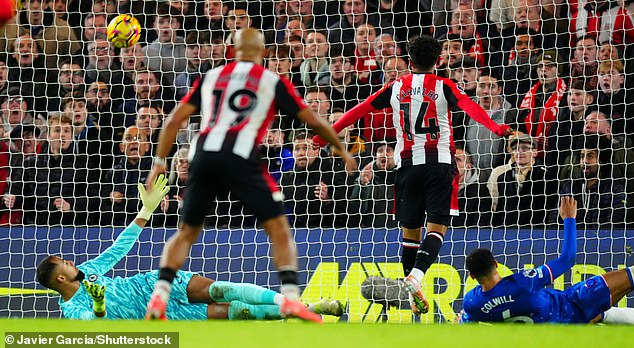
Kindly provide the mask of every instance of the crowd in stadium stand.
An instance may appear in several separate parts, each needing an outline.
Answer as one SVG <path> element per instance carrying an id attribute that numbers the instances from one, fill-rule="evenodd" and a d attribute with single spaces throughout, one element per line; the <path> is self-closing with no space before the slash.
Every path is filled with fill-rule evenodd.
<path id="1" fill-rule="evenodd" d="M 634 221 L 634 138 L 634 0 L 338 0 L 223 1 L 219 0 L 138 1 L 134 0 L 22 0 L 23 8 L 13 22 L 0 29 L 0 97 L 2 124 L 0 131 L 0 225 L 123 225 L 129 223 L 138 210 L 137 187 L 148 175 L 162 122 L 201 74 L 232 59 L 232 40 L 237 30 L 249 26 L 262 29 L 267 41 L 265 66 L 292 81 L 313 112 L 333 122 L 373 92 L 409 72 L 405 44 L 408 38 L 423 34 L 433 35 L 444 45 L 436 73 L 452 79 L 498 123 L 507 123 L 518 132 L 509 139 L 499 138 L 461 112 L 452 112 L 461 214 L 451 222 L 454 227 L 544 227 L 557 223 L 558 194 L 572 194 L 579 202 L 581 224 L 619 229 Z M 310 134 L 295 121 L 281 118 L 268 133 L 261 154 L 285 195 L 286 208 L 295 227 L 396 227 L 392 213 L 395 135 L 391 114 L 379 110 L 339 134 L 359 163 L 358 173 L 348 176 L 335 152 L 313 148 Z M 176 226 L 187 177 L 189 145 L 199 126 L 196 119 L 183 127 L 173 148 L 169 176 L 172 189 L 151 223 L 156 226 Z M 106 38 L 107 22 L 118 13 L 133 13 L 144 27 L 141 43 L 118 50 Z M 256 222 L 229 196 L 219 197 L 206 223 L 207 227 L 254 226 Z"/>

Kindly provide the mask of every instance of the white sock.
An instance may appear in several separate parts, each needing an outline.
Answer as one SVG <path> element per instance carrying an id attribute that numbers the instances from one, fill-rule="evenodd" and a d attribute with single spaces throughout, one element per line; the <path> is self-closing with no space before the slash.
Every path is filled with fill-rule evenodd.
<path id="1" fill-rule="evenodd" d="M 420 284 L 422 284 L 422 280 L 424 276 L 424 272 L 422 270 L 415 268 L 413 268 L 410 273 L 410 275 L 414 277 L 418 282 Z"/>
<path id="2" fill-rule="evenodd" d="M 293 300 L 298 300 L 300 296 L 300 292 L 299 287 L 295 284 L 282 284 L 280 289 L 281 295 L 282 295 L 287 298 Z"/>
<path id="3" fill-rule="evenodd" d="M 167 302 L 169 298 L 171 291 L 172 284 L 168 282 L 165 280 L 157 280 L 154 287 L 154 293 L 158 294 L 165 302 Z"/>
<path id="4" fill-rule="evenodd" d="M 603 323 L 619 324 L 623 324 L 634 325 L 634 308 L 625 308 L 613 307 L 603 313 Z"/>
<path id="5" fill-rule="evenodd" d="M 279 306 L 280 305 L 283 303 L 285 297 L 281 294 L 277 294 L 274 296 L 273 303 Z"/>

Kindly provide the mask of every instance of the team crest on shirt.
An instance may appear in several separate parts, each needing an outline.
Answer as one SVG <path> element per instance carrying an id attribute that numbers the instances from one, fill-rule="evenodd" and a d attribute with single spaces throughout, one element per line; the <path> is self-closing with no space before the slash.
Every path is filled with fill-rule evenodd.
<path id="1" fill-rule="evenodd" d="M 523 275 L 528 278 L 533 278 L 537 276 L 538 278 L 542 278 L 543 276 L 543 271 L 542 273 L 541 269 L 538 269 L 532 268 L 534 269 L 528 269 L 523 271 Z"/>
<path id="2" fill-rule="evenodd" d="M 459 93 L 466 95 L 466 94 L 463 87 L 457 84 L 456 85 L 457 89 L 461 92 Z"/>
<path id="3" fill-rule="evenodd" d="M 99 276 L 96 274 L 92 274 L 88 276 L 87 280 L 90 282 L 95 282 L 98 278 Z"/>

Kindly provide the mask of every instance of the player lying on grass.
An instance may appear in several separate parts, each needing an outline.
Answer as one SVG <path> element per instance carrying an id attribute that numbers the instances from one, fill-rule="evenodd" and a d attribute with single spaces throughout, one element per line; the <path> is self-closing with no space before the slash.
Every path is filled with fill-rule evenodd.
<path id="1" fill-rule="evenodd" d="M 166 178 L 162 175 L 154 182 L 152 191 L 146 192 L 143 184 L 139 184 L 139 194 L 143 207 L 132 224 L 125 228 L 112 245 L 96 258 L 75 266 L 73 262 L 54 256 L 48 256 L 37 267 L 37 280 L 44 286 L 61 294 L 59 305 L 65 317 L 75 319 L 93 319 L 97 317 L 105 317 L 111 319 L 144 319 L 146 307 L 158 276 L 158 271 L 148 272 L 125 278 L 103 276 L 109 271 L 129 252 L 152 214 L 163 198 L 169 191 Z M 174 320 L 230 319 L 282 319 L 279 307 L 283 299 L 282 294 L 251 284 L 241 284 L 212 280 L 189 272 L 179 271 L 168 302 L 167 317 Z M 318 314 L 343 315 L 343 309 L 339 301 L 323 300 L 309 308 Z"/>
<path id="2" fill-rule="evenodd" d="M 634 324 L 634 309 L 612 307 L 634 288 L 633 278 L 634 266 L 593 277 L 578 283 L 563 291 L 547 288 L 557 278 L 571 269 L 575 262 L 576 250 L 576 222 L 577 202 L 571 197 L 562 197 L 559 211 L 564 223 L 564 240 L 560 257 L 537 268 L 528 270 L 502 278 L 497 270 L 497 263 L 490 250 L 481 248 L 473 250 L 466 259 L 466 267 L 470 274 L 479 284 L 465 295 L 462 314 L 460 320 L 464 322 L 487 322 L 562 323 L 586 323 L 603 321 L 607 323 Z"/>

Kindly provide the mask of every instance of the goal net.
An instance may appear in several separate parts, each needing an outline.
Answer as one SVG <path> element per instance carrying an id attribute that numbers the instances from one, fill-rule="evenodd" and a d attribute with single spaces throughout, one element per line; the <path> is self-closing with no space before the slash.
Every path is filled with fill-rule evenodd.
<path id="1" fill-rule="evenodd" d="M 573 195 L 579 204 L 577 264 L 553 284 L 559 290 L 588 277 L 631 265 L 632 218 L 634 165 L 634 107 L 633 76 L 634 6 L 631 0 L 608 1 L 506 0 L 476 1 L 393 0 L 141 1 L 23 0 L 20 13 L 0 30 L 0 96 L 2 123 L 0 158 L 0 318 L 61 317 L 57 293 L 45 290 L 36 282 L 36 264 L 49 254 L 79 263 L 99 256 L 134 218 L 140 207 L 136 184 L 146 181 L 165 118 L 198 78 L 207 71 L 231 61 L 235 55 L 233 41 L 237 29 L 251 26 L 262 31 L 267 43 L 263 65 L 290 80 L 311 110 L 331 123 L 385 85 L 410 72 L 406 41 L 418 35 L 434 35 L 443 47 L 434 73 L 452 80 L 496 122 L 510 125 L 517 132 L 507 139 L 498 137 L 458 108 L 451 111 L 460 212 L 453 218 L 437 261 L 425 275 L 423 289 L 431 304 L 430 313 L 420 318 L 421 322 L 453 322 L 462 305 L 463 295 L 477 284 L 465 272 L 465 258 L 475 247 L 490 247 L 499 262 L 502 276 L 534 267 L 558 257 L 563 236 L 557 209 L 560 195 Z M 282 192 L 299 255 L 299 272 L 303 301 L 336 298 L 346 305 L 345 317 L 325 320 L 357 322 L 412 322 L 411 310 L 398 298 L 368 300 L 364 281 L 369 277 L 404 278 L 400 260 L 402 235 L 394 215 L 395 150 L 399 127 L 416 115 L 395 115 L 387 109 L 370 113 L 338 135 L 360 166 L 354 175 L 347 174 L 339 158 L 327 147 L 317 150 L 311 144 L 312 133 L 301 123 L 285 117 L 277 117 L 264 139 L 261 158 Z M 270 243 L 256 221 L 232 193 L 216 196 L 202 233 L 183 268 L 213 279 L 253 283 L 279 291 L 279 282 L 270 257 Z M 180 130 L 169 157 L 170 192 L 130 252 L 106 275 L 126 277 L 156 269 L 166 240 L 175 232 L 187 182 L 190 147 L 202 125 L 196 114 Z M 143 27 L 140 43 L 118 50 L 107 39 L 107 24 L 117 14 L 135 15 Z M 440 131 L 437 124 L 418 124 L 413 132 L 432 138 Z M 618 303 L 632 306 L 630 297 Z"/>

